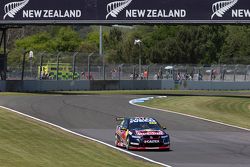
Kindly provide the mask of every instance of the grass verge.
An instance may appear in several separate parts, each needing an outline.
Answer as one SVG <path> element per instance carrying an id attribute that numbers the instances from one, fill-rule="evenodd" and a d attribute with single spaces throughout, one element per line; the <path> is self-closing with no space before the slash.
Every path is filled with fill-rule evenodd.
<path id="1" fill-rule="evenodd" d="M 243 98 L 221 97 L 215 97 L 193 96 L 168 96 L 170 97 L 159 99 L 154 99 L 146 102 L 141 105 L 156 108 L 170 110 L 177 112 L 196 116 L 208 119 L 225 123 L 250 129 L 250 102 L 249 98 Z"/>
<path id="2" fill-rule="evenodd" d="M 12 167 L 16 166 L 21 167 L 67 167 L 71 166 L 73 167 L 94 166 L 99 167 L 136 166 L 156 166 L 156 165 L 139 160 L 137 160 L 125 154 L 102 145 L 67 133 L 50 126 L 43 124 L 7 111 L 0 108 L 0 166 L 8 167 Z"/>

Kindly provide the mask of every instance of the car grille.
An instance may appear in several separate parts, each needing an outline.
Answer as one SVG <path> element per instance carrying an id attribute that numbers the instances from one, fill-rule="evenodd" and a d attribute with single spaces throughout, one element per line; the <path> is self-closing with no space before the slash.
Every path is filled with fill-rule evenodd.
<path id="1" fill-rule="evenodd" d="M 146 139 L 160 139 L 160 136 L 158 135 L 144 135 L 143 138 Z"/>
<path id="2" fill-rule="evenodd" d="M 162 143 L 149 143 L 145 144 L 144 142 L 144 147 L 159 147 L 163 145 Z"/>

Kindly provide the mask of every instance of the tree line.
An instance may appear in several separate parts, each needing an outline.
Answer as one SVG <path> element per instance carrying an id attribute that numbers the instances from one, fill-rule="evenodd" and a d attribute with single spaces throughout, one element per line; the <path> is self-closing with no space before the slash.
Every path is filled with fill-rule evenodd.
<path id="1" fill-rule="evenodd" d="M 159 25 L 153 26 L 137 26 L 127 27 L 104 27 L 103 38 L 104 52 L 105 58 L 107 63 L 118 64 L 118 63 L 137 64 L 140 56 L 143 64 L 250 64 L 250 30 L 249 26 L 235 25 L 237 26 L 225 25 L 177 25 L 173 26 Z M 23 50 L 32 50 L 34 53 L 39 52 L 86 52 L 84 53 L 98 52 L 99 48 L 99 29 L 95 26 L 86 27 L 76 26 L 47 26 L 43 27 L 27 27 L 20 30 L 11 30 L 9 33 L 8 47 L 9 49 L 8 64 L 19 64 Z M 134 44 L 135 39 L 139 39 L 142 41 L 139 46 Z"/>

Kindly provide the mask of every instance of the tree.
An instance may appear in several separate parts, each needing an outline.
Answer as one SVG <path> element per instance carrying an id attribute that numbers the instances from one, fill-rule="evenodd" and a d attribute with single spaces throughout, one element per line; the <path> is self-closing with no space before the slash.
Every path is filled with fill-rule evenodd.
<path id="1" fill-rule="evenodd" d="M 250 30 L 249 26 L 228 26 L 227 28 L 227 32 L 228 34 L 224 44 L 222 48 L 222 54 L 221 52 L 220 62 L 223 63 L 232 64 L 230 63 L 237 64 L 249 64 L 250 62 Z"/>
<path id="2" fill-rule="evenodd" d="M 53 49 L 53 43 L 54 43 L 50 34 L 46 32 L 42 32 L 35 35 L 29 36 L 27 37 L 22 39 L 16 40 L 16 45 L 17 49 L 29 50 L 38 51 L 52 51 Z"/>
<path id="3" fill-rule="evenodd" d="M 105 57 L 107 63 L 124 63 L 137 64 L 141 53 L 142 64 L 180 64 L 202 64 L 225 63 L 250 63 L 249 53 L 250 55 L 250 30 L 249 26 L 232 26 L 210 25 L 203 25 L 199 26 L 187 25 L 170 26 L 162 25 L 157 25 L 153 26 L 133 26 L 133 29 L 127 29 L 104 27 L 103 44 Z M 32 35 L 16 40 L 14 47 L 15 47 L 10 54 L 10 59 L 14 62 L 17 57 L 16 54 L 24 49 L 36 52 L 46 51 L 51 52 L 61 51 L 62 52 L 70 52 L 79 51 L 87 53 L 98 52 L 99 48 L 99 27 L 89 27 L 85 29 L 81 29 L 80 27 L 55 27 L 45 27 L 44 31 L 34 34 L 34 28 L 31 32 L 24 33 Z M 134 39 L 140 39 L 142 43 L 141 47 L 135 46 L 134 43 Z"/>
<path id="4" fill-rule="evenodd" d="M 54 43 L 55 48 L 54 49 L 55 51 L 72 52 L 79 50 L 81 42 L 81 40 L 79 34 L 76 32 L 70 27 L 63 27 L 59 29 L 59 31 L 55 34 L 54 39 Z"/>

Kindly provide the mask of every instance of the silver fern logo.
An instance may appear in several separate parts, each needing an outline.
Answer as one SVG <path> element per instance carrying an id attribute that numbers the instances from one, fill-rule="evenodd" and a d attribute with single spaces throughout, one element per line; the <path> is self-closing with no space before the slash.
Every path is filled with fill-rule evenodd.
<path id="1" fill-rule="evenodd" d="M 225 13 L 227 11 L 235 5 L 238 1 L 239 0 L 227 0 L 223 1 L 220 1 L 213 4 L 212 7 L 213 14 L 212 14 L 211 18 L 212 20 L 215 15 L 218 17 L 223 17 L 223 16 Z"/>
<path id="2" fill-rule="evenodd" d="M 106 18 L 107 20 L 110 15 L 113 17 L 117 17 L 118 14 L 129 5 L 132 1 L 133 0 L 124 0 L 122 1 L 118 1 L 112 2 L 107 5 L 107 11 L 108 15 L 107 13 Z"/>
<path id="3" fill-rule="evenodd" d="M 3 18 L 4 19 L 8 16 L 12 18 L 14 18 L 15 14 L 19 11 L 26 6 L 29 1 L 30 0 L 22 0 L 24 1 L 12 2 L 5 5 L 4 10 L 5 14 Z"/>

